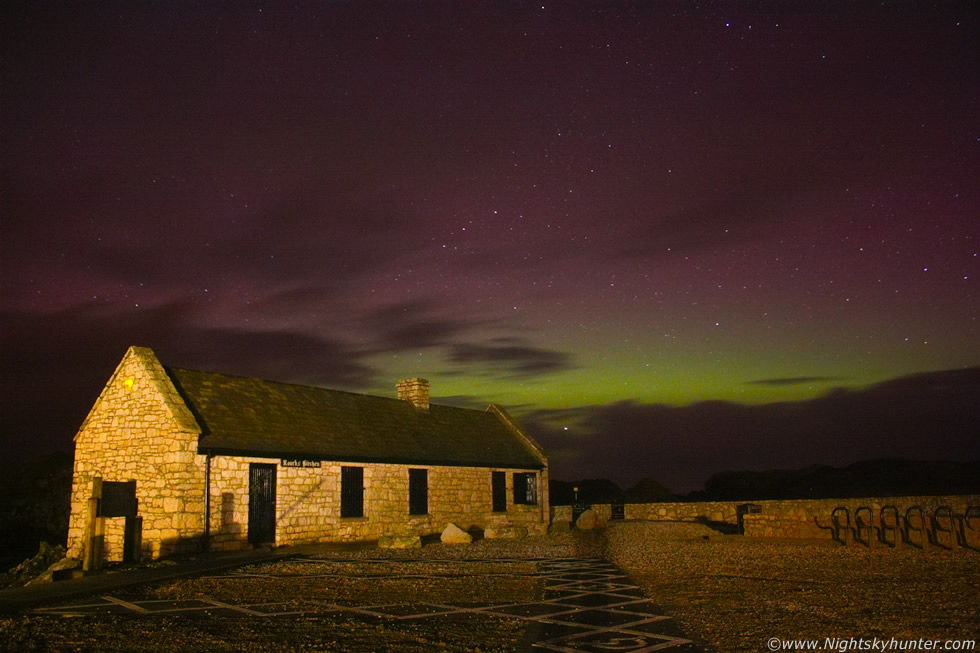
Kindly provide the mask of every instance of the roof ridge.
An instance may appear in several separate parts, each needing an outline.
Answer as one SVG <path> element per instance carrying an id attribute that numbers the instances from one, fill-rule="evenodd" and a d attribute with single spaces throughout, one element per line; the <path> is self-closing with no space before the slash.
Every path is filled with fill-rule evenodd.
<path id="1" fill-rule="evenodd" d="M 166 368 L 191 410 L 198 414 L 204 432 L 198 444 L 200 452 L 280 458 L 311 456 L 343 461 L 396 461 L 400 464 L 451 464 L 464 466 L 534 469 L 548 463 L 530 449 L 524 440 L 501 420 L 481 410 L 435 404 L 430 412 L 418 411 L 408 402 L 395 398 L 209 371 Z"/>
<path id="2" fill-rule="evenodd" d="M 396 402 L 405 401 L 394 397 L 388 397 L 380 395 L 329 388 L 309 384 L 281 381 L 253 376 L 240 375 L 204 370 L 175 367 L 164 365 L 164 369 L 170 372 L 184 372 L 213 375 L 233 379 L 238 379 L 252 381 L 258 381 L 263 383 L 322 391 Z M 486 409 L 467 408 L 436 403 L 430 403 L 430 406 L 435 406 L 439 408 L 465 411 L 477 413 L 484 413 Z"/>

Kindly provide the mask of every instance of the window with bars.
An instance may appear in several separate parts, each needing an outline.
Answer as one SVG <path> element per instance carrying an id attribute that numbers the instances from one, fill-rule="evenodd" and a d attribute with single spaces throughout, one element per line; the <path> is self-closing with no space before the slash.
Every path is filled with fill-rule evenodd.
<path id="1" fill-rule="evenodd" d="M 363 493 L 363 467 L 349 467 L 343 466 L 341 470 L 341 518 L 364 517 Z"/>
<path id="2" fill-rule="evenodd" d="M 514 504 L 537 505 L 536 473 L 514 473 L 514 481 L 513 485 L 514 495 Z"/>
<path id="3" fill-rule="evenodd" d="M 427 469 L 409 469 L 409 515 L 424 515 L 428 513 L 428 486 Z"/>
<path id="4" fill-rule="evenodd" d="M 499 471 L 492 471 L 492 508 L 493 512 L 506 512 L 506 476 L 505 472 Z"/>

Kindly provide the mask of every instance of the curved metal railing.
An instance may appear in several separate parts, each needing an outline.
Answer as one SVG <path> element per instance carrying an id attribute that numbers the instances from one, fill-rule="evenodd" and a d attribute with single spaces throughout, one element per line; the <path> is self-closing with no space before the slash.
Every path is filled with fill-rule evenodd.
<path id="1" fill-rule="evenodd" d="M 845 546 L 847 545 L 848 532 L 850 529 L 850 510 L 845 506 L 836 506 L 831 513 L 831 519 L 833 527 L 833 539 Z M 843 513 L 845 520 L 842 526 L 839 514 Z"/>
<path id="2" fill-rule="evenodd" d="M 869 506 L 859 506 L 854 513 L 855 526 L 854 530 L 856 542 L 860 542 L 862 538 L 862 531 L 867 530 L 867 538 L 866 543 L 869 548 L 873 548 L 874 536 L 874 514 L 872 510 Z"/>
<path id="3" fill-rule="evenodd" d="M 890 504 L 881 507 L 879 515 L 880 527 L 880 534 L 882 543 L 897 549 L 902 540 L 900 529 L 900 519 L 898 509 L 895 505 Z M 886 518 L 886 514 L 891 514 L 894 524 L 889 524 Z M 892 531 L 893 535 L 892 542 L 889 544 L 887 532 Z"/>
<path id="4" fill-rule="evenodd" d="M 967 507 L 964 513 L 963 522 L 967 530 L 974 531 L 980 531 L 980 505 L 972 505 Z M 966 530 L 964 530 L 964 547 L 975 549 L 980 548 L 980 540 L 978 540 L 976 547 L 970 544 Z M 972 523 L 975 519 L 977 523 L 976 526 Z"/>
<path id="5" fill-rule="evenodd" d="M 949 549 L 953 549 L 956 545 L 955 520 L 951 507 L 947 505 L 941 505 L 936 508 L 932 516 L 933 528 L 935 543 L 939 546 L 943 546 L 940 540 L 940 533 L 949 533 Z M 948 526 L 942 523 L 943 518 L 948 519 Z"/>
<path id="6" fill-rule="evenodd" d="M 913 505 L 906 510 L 905 519 L 905 541 L 912 545 L 924 550 L 928 548 L 929 542 L 926 518 L 922 507 L 918 505 Z M 911 532 L 914 530 L 919 532 L 920 541 L 918 545 L 913 542 L 911 538 Z M 918 515 L 918 526 L 913 526 L 912 517 L 913 513 Z"/>

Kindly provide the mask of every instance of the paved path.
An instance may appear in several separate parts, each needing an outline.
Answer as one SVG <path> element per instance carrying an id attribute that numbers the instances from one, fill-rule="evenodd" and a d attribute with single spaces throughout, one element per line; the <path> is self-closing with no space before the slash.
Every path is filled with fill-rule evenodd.
<path id="1" fill-rule="evenodd" d="M 270 550 L 253 550 L 220 554 L 208 554 L 176 561 L 162 561 L 155 566 L 92 574 L 79 578 L 37 585 L 0 590 L 0 615 L 22 612 L 38 604 L 62 601 L 72 597 L 117 591 L 123 588 L 189 576 L 211 573 L 244 565 L 273 561 L 290 557 L 290 549 Z"/>
<path id="2" fill-rule="evenodd" d="M 424 572 L 426 565 L 439 564 L 464 566 L 467 562 L 499 565 L 515 564 L 515 571 L 504 575 L 523 575 L 541 578 L 543 587 L 540 599 L 532 602 L 479 604 L 393 603 L 366 605 L 317 604 L 303 605 L 261 602 L 230 603 L 209 599 L 179 600 L 126 600 L 109 592 L 73 603 L 35 608 L 34 614 L 75 616 L 119 614 L 168 615 L 182 614 L 201 618 L 222 617 L 274 618 L 287 616 L 343 614 L 386 620 L 452 619 L 456 615 L 473 614 L 525 620 L 527 627 L 522 649 L 532 651 L 629 651 L 634 653 L 663 650 L 693 652 L 698 650 L 681 632 L 674 621 L 662 613 L 626 575 L 613 564 L 598 558 L 565 558 L 561 559 L 463 560 L 398 560 L 399 567 L 419 563 L 420 574 L 385 575 L 389 578 L 423 578 L 433 576 Z M 275 575 L 224 569 L 208 576 L 258 577 L 281 578 Z M 319 557 L 290 556 L 291 563 L 309 561 L 319 570 L 333 561 Z M 349 560 L 335 560 L 339 573 L 317 573 L 310 576 L 335 577 L 350 564 Z M 528 562 L 536 563 L 534 572 L 517 572 L 517 564 L 525 568 Z M 358 564 L 391 564 L 385 560 L 357 560 Z"/>

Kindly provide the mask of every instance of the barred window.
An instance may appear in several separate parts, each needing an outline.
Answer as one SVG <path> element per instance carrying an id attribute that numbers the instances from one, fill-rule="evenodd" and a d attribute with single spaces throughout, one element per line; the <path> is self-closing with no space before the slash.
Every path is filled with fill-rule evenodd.
<path id="1" fill-rule="evenodd" d="M 537 501 L 536 473 L 514 473 L 514 482 L 513 486 L 514 492 L 514 504 L 537 505 Z"/>
<path id="2" fill-rule="evenodd" d="M 343 466 L 341 470 L 341 518 L 364 517 L 363 496 L 364 492 L 363 481 L 363 467 L 349 467 Z"/>
<path id="3" fill-rule="evenodd" d="M 409 515 L 424 515 L 428 513 L 428 490 L 427 469 L 409 469 Z"/>
<path id="4" fill-rule="evenodd" d="M 495 470 L 492 474 L 492 508 L 493 512 L 506 512 L 507 507 L 506 494 L 506 476 L 505 472 Z"/>

